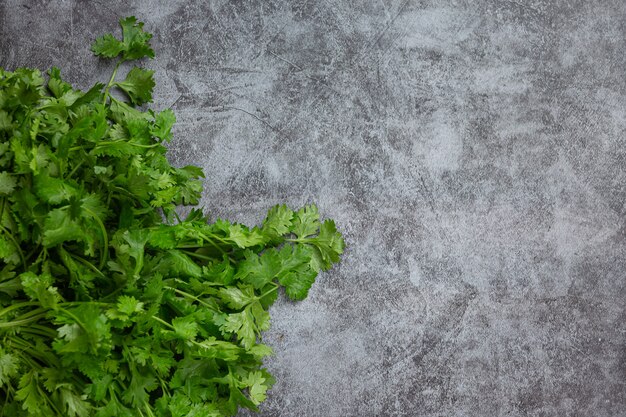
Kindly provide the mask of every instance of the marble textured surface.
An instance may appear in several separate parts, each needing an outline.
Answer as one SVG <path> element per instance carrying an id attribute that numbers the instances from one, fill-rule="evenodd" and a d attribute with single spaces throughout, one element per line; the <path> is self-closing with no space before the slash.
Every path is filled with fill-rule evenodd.
<path id="1" fill-rule="evenodd" d="M 203 204 L 212 214 L 251 224 L 258 223 L 269 206 L 283 202 L 295 207 L 315 201 L 324 217 L 335 218 L 349 245 L 341 265 L 318 279 L 308 299 L 299 303 L 281 301 L 272 309 L 273 327 L 264 337 L 277 353 L 267 364 L 278 380 L 260 416 L 362 417 L 377 416 L 466 417 L 473 416 L 626 416 L 626 207 L 626 5 L 624 1 L 505 0 L 449 1 L 385 0 L 96 1 L 0 0 L 0 66 L 63 67 L 66 78 L 82 87 L 107 78 L 111 66 L 92 57 L 87 48 L 95 36 L 117 29 L 117 18 L 134 13 L 154 34 L 155 61 L 145 63 L 156 70 L 155 108 L 173 107 L 179 119 L 170 155 L 175 164 L 200 164 L 207 174 Z"/>

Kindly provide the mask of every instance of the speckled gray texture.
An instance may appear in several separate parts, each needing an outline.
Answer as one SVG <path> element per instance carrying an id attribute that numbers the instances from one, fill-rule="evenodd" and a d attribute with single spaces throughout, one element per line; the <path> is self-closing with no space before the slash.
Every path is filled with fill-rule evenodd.
<path id="1" fill-rule="evenodd" d="M 626 416 L 626 224 L 626 1 L 499 0 L 459 1 L 368 0 L 166 1 L 32 1 L 0 0 L 0 67 L 60 65 L 70 80 L 82 87 L 107 78 L 110 66 L 93 58 L 87 49 L 94 36 L 116 29 L 117 18 L 135 13 L 155 35 L 156 107 L 173 106 L 179 120 L 170 156 L 176 164 L 200 164 L 207 173 L 203 203 L 212 214 L 252 224 L 259 222 L 267 208 L 283 201 L 294 207 L 316 201 L 325 217 L 335 218 L 349 245 L 341 265 L 318 279 L 308 299 L 299 303 L 281 301 L 272 309 L 273 327 L 264 338 L 277 352 L 267 365 L 278 381 L 262 408 L 261 416 L 409 416 L 438 417 L 505 416 Z"/>

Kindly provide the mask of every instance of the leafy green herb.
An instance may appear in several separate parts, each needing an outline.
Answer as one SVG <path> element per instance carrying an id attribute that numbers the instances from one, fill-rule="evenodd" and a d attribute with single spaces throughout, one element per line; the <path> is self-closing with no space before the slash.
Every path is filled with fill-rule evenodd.
<path id="1" fill-rule="evenodd" d="M 271 209 L 261 227 L 250 227 L 221 220 L 210 223 L 200 210 L 193 209 L 185 220 L 179 220 L 175 210 L 181 204 L 197 204 L 201 193 L 202 170 L 194 166 L 175 168 L 166 159 L 165 143 L 171 140 L 175 114 L 169 109 L 157 113 L 135 107 L 152 101 L 153 71 L 134 66 L 122 82 L 115 78 L 123 62 L 155 56 L 142 23 L 131 17 L 121 20 L 123 39 L 107 34 L 97 39 L 91 49 L 97 56 L 118 60 L 108 84 L 97 84 L 85 92 L 74 89 L 55 67 L 49 71 L 47 83 L 39 71 L 23 67 L 11 72 L 0 68 L 0 417 L 137 417 L 230 416 L 242 407 L 256 410 L 275 380 L 261 365 L 272 349 L 261 343 L 262 332 L 269 328 L 269 310 L 281 287 L 292 300 L 305 298 L 318 273 L 338 261 L 345 245 L 332 220 L 320 222 L 317 208 L 310 205 L 295 212 L 283 205 Z M 125 93 L 128 102 L 110 95 L 113 88 Z"/>

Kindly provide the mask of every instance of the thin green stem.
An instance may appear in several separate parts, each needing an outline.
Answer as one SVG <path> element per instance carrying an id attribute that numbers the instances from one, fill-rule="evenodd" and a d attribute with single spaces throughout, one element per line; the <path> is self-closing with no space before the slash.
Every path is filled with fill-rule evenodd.
<path id="1" fill-rule="evenodd" d="M 68 176 L 68 178 L 71 178 L 75 173 L 82 165 L 84 163 L 84 159 L 82 159 L 72 170 Z M 71 148 L 68 150 L 70 151 L 82 149 L 83 149 L 83 146 L 77 146 L 79 147 Z"/>
<path id="2" fill-rule="evenodd" d="M 10 312 L 14 310 L 19 309 L 25 307 L 39 306 L 41 305 L 37 302 L 32 302 L 28 301 L 30 302 L 24 302 L 12 304 L 12 305 L 1 310 L 0 311 L 0 317 L 1 317 Z"/>
<path id="3" fill-rule="evenodd" d="M 3 197 L 2 200 L 0 207 L 0 225 L 2 225 L 2 223 L 4 215 L 4 210 L 6 198 Z"/>
<path id="4" fill-rule="evenodd" d="M 0 328 L 7 328 L 21 326 L 38 320 L 45 317 L 47 313 L 43 313 L 29 318 L 20 320 L 16 320 L 9 322 L 4 323 L 0 323 Z"/>
<path id="5" fill-rule="evenodd" d="M 70 253 L 70 256 L 84 265 L 90 269 L 97 274 L 100 278 L 107 279 L 107 278 L 97 267 L 87 260 L 74 254 Z"/>
<path id="6" fill-rule="evenodd" d="M 207 241 L 220 252 L 224 255 L 226 255 L 228 258 L 232 263 L 236 263 L 236 260 L 231 256 L 225 250 L 220 247 L 213 241 L 205 235 L 201 235 L 201 237 Z M 175 247 L 177 248 L 175 249 L 199 249 L 205 247 L 207 247 L 203 245 L 179 245 Z M 211 258 L 209 259 L 213 260 L 216 258 Z"/>
<path id="7" fill-rule="evenodd" d="M 30 367 L 38 371 L 42 371 L 42 367 L 34 361 L 28 356 L 24 355 L 21 352 L 17 354 L 22 361 L 28 363 Z M 24 352 L 24 350 L 21 351 Z"/>
<path id="8" fill-rule="evenodd" d="M 20 329 L 20 332 L 45 337 L 56 338 L 58 335 L 56 331 L 52 329 L 47 327 L 34 324 L 31 324 L 30 326 Z"/>
<path id="9" fill-rule="evenodd" d="M 126 196 L 138 201 L 141 201 L 135 194 L 131 193 L 127 190 L 120 187 L 115 186 L 111 186 L 111 188 L 117 191 Z"/>
<path id="10" fill-rule="evenodd" d="M 82 208 L 91 216 L 92 216 L 99 226 L 101 230 L 103 237 L 103 241 L 104 247 L 101 251 L 101 257 L 99 267 L 100 270 L 105 266 L 108 255 L 108 237 L 106 229 L 103 223 L 99 217 L 91 210 L 85 207 Z"/>
<path id="11" fill-rule="evenodd" d="M 170 396 L 170 392 L 168 388 L 167 389 L 167 384 L 158 374 L 157 377 L 159 379 L 161 387 L 164 393 L 168 396 Z"/>
<path id="12" fill-rule="evenodd" d="M 227 241 L 220 237 L 216 235 L 213 235 L 214 238 L 224 244 L 228 245 L 229 243 Z"/>
<path id="13" fill-rule="evenodd" d="M 26 341 L 22 339 L 14 337 L 9 337 L 8 340 L 11 345 L 15 345 L 18 346 L 23 349 L 34 349 L 34 346 Z"/>
<path id="14" fill-rule="evenodd" d="M 80 262 L 86 266 L 100 276 L 101 278 L 106 279 L 107 277 L 94 265 L 90 262 L 86 260 L 81 257 L 69 252 L 67 252 L 71 257 Z"/>
<path id="15" fill-rule="evenodd" d="M 56 414 L 60 416 L 63 415 L 52 400 L 48 394 L 43 391 L 39 385 L 38 383 L 37 385 L 37 389 L 39 393 L 40 396 L 46 399 L 46 400 L 54 411 L 56 412 Z"/>
<path id="16" fill-rule="evenodd" d="M 37 257 L 34 262 L 33 261 L 31 265 L 35 265 L 46 260 L 48 255 L 47 248 L 44 247 L 39 253 Z M 34 254 L 37 248 L 33 251 L 27 255 L 27 258 L 31 258 Z"/>
<path id="17" fill-rule="evenodd" d="M 175 328 L 170 324 L 158 317 L 153 315 L 152 318 L 158 322 L 171 329 L 174 330 Z"/>
<path id="18" fill-rule="evenodd" d="M 260 295 L 256 297 L 255 296 L 256 300 L 259 300 L 272 293 L 273 292 L 277 291 L 279 287 L 278 285 L 272 282 L 275 286 L 271 289 Z"/>
<path id="19" fill-rule="evenodd" d="M 16 318 L 18 320 L 29 318 L 32 316 L 42 313 L 47 313 L 48 310 L 42 307 L 35 309 L 27 312 Z"/>
<path id="20" fill-rule="evenodd" d="M 214 306 L 211 305 L 205 302 L 197 297 L 193 295 L 180 290 L 172 287 L 165 286 L 164 288 L 172 290 L 176 293 L 182 296 L 196 301 L 208 308 L 214 311 L 217 311 Z"/>
<path id="21" fill-rule="evenodd" d="M 56 356 L 52 355 L 45 356 L 47 355 L 32 344 L 23 339 L 19 339 L 14 337 L 10 337 L 9 342 L 19 348 L 22 352 L 26 352 L 28 354 L 32 357 L 37 359 L 41 362 L 47 365 L 54 365 L 58 366 L 58 362 Z"/>
<path id="22" fill-rule="evenodd" d="M 101 147 L 100 148 L 108 146 L 112 144 L 121 143 L 126 143 L 133 146 L 143 148 L 152 148 L 157 147 L 162 145 L 159 143 L 148 145 L 139 144 L 124 140 L 115 140 L 113 141 L 107 141 L 99 144 L 94 147 L 97 148 Z"/>
<path id="23" fill-rule="evenodd" d="M 91 301 L 80 301 L 76 302 L 67 302 L 59 303 L 58 306 L 61 307 L 69 306 L 92 305 L 96 305 L 102 307 L 109 307 L 113 304 L 112 303 L 108 303 Z"/>
<path id="24" fill-rule="evenodd" d="M 190 256 L 195 257 L 199 259 L 211 261 L 215 260 L 215 258 L 199 254 L 192 251 L 184 250 L 183 251 L 184 253 Z"/>
<path id="25" fill-rule="evenodd" d="M 88 329 L 86 327 L 78 317 L 68 310 L 61 308 L 59 310 L 66 314 L 71 318 L 87 333 L 89 333 Z"/>
<path id="26" fill-rule="evenodd" d="M 154 417 L 154 415 L 151 410 L 149 404 L 146 402 L 144 402 L 144 406 L 147 413 L 149 417 Z"/>
<path id="27" fill-rule="evenodd" d="M 118 61 L 114 69 L 110 79 L 104 90 L 104 95 L 102 103 L 102 105 L 106 105 L 107 100 L 109 96 L 110 89 L 112 86 L 115 80 L 120 65 L 125 61 L 121 60 L 119 61 Z"/>
<path id="28" fill-rule="evenodd" d="M 297 239 L 290 238 L 287 238 L 283 239 L 287 242 L 298 243 L 305 243 L 310 241 L 312 239 L 302 238 L 295 238 Z"/>
<path id="29" fill-rule="evenodd" d="M 225 255 L 227 255 L 232 262 L 235 263 L 235 260 L 230 257 L 227 252 L 214 242 L 213 239 L 202 233 L 199 233 L 200 238 L 201 237 L 207 241 Z M 229 244 L 217 236 L 214 236 L 215 238 L 225 244 Z"/>
<path id="30" fill-rule="evenodd" d="M 110 293 L 106 295 L 101 298 L 103 300 L 108 299 L 118 294 L 124 290 L 124 287 L 122 286 L 118 286 L 115 290 Z"/>
<path id="31" fill-rule="evenodd" d="M 47 308 L 45 308 L 40 305 L 38 308 L 34 309 L 33 309 L 22 314 L 21 316 L 17 317 L 17 319 L 19 319 L 29 317 L 36 314 L 43 313 L 49 311 L 49 309 Z"/>

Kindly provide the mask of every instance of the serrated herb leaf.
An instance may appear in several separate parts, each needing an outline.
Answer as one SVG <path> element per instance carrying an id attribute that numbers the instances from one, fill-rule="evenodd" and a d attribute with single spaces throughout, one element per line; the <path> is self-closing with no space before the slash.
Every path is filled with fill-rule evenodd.
<path id="1" fill-rule="evenodd" d="M 115 85 L 124 91 L 128 96 L 133 104 L 140 105 L 152 101 L 152 92 L 155 85 L 153 77 L 154 71 L 150 70 L 146 70 L 138 67 L 133 67 L 127 75 L 124 81 L 115 83 Z"/>
<path id="2" fill-rule="evenodd" d="M 278 205 L 270 209 L 264 222 L 263 223 L 262 231 L 268 235 L 274 238 L 287 234 L 292 226 L 293 211 L 289 209 L 286 205 Z"/>

